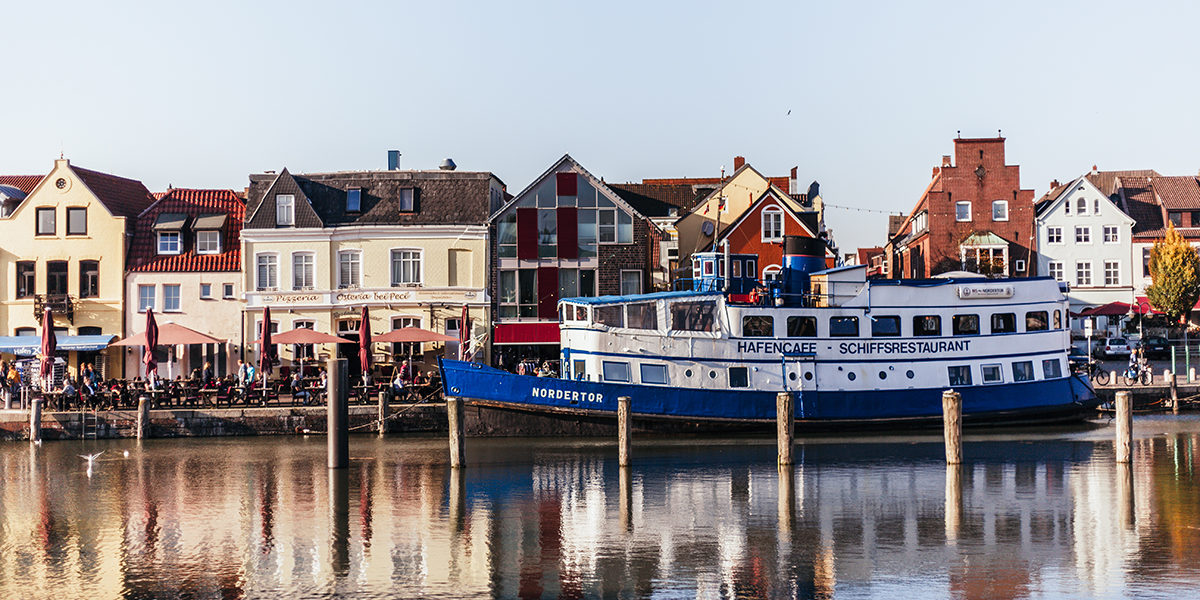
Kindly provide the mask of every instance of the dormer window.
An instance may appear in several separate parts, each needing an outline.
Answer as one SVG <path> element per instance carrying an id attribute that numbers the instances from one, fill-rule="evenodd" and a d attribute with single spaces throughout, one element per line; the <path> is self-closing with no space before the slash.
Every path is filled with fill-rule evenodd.
<path id="1" fill-rule="evenodd" d="M 398 198 L 400 212 L 414 212 L 415 208 L 414 197 L 414 188 L 405 188 L 398 191 L 400 192 Z"/>
<path id="2" fill-rule="evenodd" d="M 157 248 L 157 254 L 164 255 L 179 255 L 182 251 L 182 245 L 181 232 L 187 220 L 187 215 L 178 213 L 163 213 L 158 216 L 153 227 L 156 232 Z"/>
<path id="3" fill-rule="evenodd" d="M 346 212 L 356 213 L 361 211 L 361 189 L 355 188 L 347 190 L 346 203 Z"/>
<path id="4" fill-rule="evenodd" d="M 219 254 L 221 251 L 220 236 L 220 231 L 210 230 L 196 231 L 196 252 L 199 254 Z"/>
<path id="5" fill-rule="evenodd" d="M 159 231 L 158 236 L 157 253 L 161 255 L 177 255 L 181 253 L 180 231 Z"/>
<path id="6" fill-rule="evenodd" d="M 276 196 L 276 226 L 294 226 L 294 195 L 288 194 L 281 194 Z"/>

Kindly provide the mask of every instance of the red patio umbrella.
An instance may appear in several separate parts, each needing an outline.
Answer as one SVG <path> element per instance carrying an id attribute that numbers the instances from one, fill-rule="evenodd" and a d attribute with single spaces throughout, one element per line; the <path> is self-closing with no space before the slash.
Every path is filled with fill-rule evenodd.
<path id="1" fill-rule="evenodd" d="M 157 340 L 155 345 L 168 345 L 215 344 L 226 343 L 224 339 L 217 338 L 175 323 L 168 322 L 156 327 Z M 112 343 L 113 346 L 148 346 L 146 332 L 142 332 Z"/>
<path id="2" fill-rule="evenodd" d="M 445 341 L 456 341 L 455 337 L 431 331 L 416 327 L 405 327 L 382 334 L 374 341 L 379 342 L 397 343 L 408 342 L 415 342 L 419 343 Z"/>
<path id="3" fill-rule="evenodd" d="M 265 305 L 264 309 L 261 327 L 260 339 L 262 346 L 260 350 L 260 361 L 259 370 L 263 377 L 264 386 L 271 371 L 274 359 L 273 344 L 270 323 L 270 307 Z"/>
<path id="4" fill-rule="evenodd" d="M 1128 314 L 1130 310 L 1130 304 L 1118 301 L 1114 301 L 1103 305 L 1083 309 L 1078 314 L 1081 316 L 1124 316 Z"/>
<path id="5" fill-rule="evenodd" d="M 146 317 L 146 329 L 144 333 L 144 342 L 146 350 L 143 356 L 142 360 L 146 366 L 146 375 L 148 379 L 151 373 L 157 371 L 157 363 L 154 354 L 155 349 L 159 342 L 159 329 L 154 318 L 153 309 L 148 309 Z"/>
<path id="6" fill-rule="evenodd" d="M 345 339 L 306 328 L 301 327 L 289 331 L 277 334 L 272 334 L 269 343 L 276 344 L 299 344 L 348 343 Z M 255 344 L 262 344 L 262 340 L 258 339 L 253 342 Z"/>
<path id="7" fill-rule="evenodd" d="M 462 314 L 459 329 L 459 360 L 467 360 L 468 344 L 470 339 L 469 328 L 469 317 L 468 306 L 464 304 L 462 310 Z"/>
<path id="8" fill-rule="evenodd" d="M 43 379 L 44 389 L 48 390 L 52 386 L 53 380 L 53 372 L 54 356 L 57 346 L 57 341 L 53 326 L 53 319 L 51 310 L 48 306 L 44 311 L 43 320 L 43 327 L 40 351 L 41 351 L 40 372 Z"/>
<path id="9" fill-rule="evenodd" d="M 372 342 L 369 319 L 368 307 L 364 305 L 361 310 L 359 334 L 359 353 L 360 365 L 364 376 L 370 373 L 371 360 Z"/>

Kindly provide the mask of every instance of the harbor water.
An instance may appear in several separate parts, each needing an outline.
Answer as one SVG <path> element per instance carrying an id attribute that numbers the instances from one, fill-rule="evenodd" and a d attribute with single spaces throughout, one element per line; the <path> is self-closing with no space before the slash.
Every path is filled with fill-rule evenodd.
<path id="1" fill-rule="evenodd" d="M 176 440 L 4 443 L 0 449 L 0 598 L 544 598 L 1190 598 L 1200 586 L 1200 418 L 1148 416 L 1135 420 L 1134 462 L 1125 466 L 1114 464 L 1111 425 L 965 434 L 963 466 L 946 467 L 940 434 L 851 436 L 797 439 L 792 468 L 776 468 L 774 438 L 634 438 L 632 467 L 618 468 L 615 439 L 467 439 L 467 467 L 451 471 L 444 437 L 352 437 L 350 469 L 328 470 L 324 437 L 217 438 Z M 104 451 L 90 466 L 82 456 Z"/>

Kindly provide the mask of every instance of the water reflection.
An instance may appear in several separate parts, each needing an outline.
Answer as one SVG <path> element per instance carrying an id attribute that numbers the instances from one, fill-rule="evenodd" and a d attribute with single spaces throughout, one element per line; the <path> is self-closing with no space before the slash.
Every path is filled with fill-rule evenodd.
<path id="1" fill-rule="evenodd" d="M 616 466 L 614 443 L 472 439 L 474 464 L 460 470 L 448 469 L 444 440 L 353 438 L 351 469 L 328 471 L 323 438 L 163 441 L 0 446 L 0 597 L 216 596 L 599 597 L 896 597 L 1017 598 L 1033 596 L 1133 597 L 1183 594 L 1200 583 L 1194 556 L 1200 548 L 1200 487 L 1196 479 L 1198 421 L 1178 418 L 1140 421 L 1133 465 L 1114 465 L 1108 430 L 967 439 L 964 465 L 947 467 L 937 438 L 807 440 L 797 448 L 795 466 L 776 468 L 773 439 L 639 440 L 637 459 L 629 469 Z M 89 478 L 78 455 L 103 450 Z"/>

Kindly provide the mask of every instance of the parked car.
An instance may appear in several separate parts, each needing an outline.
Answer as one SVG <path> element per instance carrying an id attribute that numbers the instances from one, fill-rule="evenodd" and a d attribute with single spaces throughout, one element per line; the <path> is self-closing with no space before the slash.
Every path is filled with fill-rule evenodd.
<path id="1" fill-rule="evenodd" d="M 1126 357 L 1130 356 L 1130 347 L 1126 338 L 1104 338 L 1101 343 L 1094 348 L 1093 354 L 1097 357 L 1101 358 Z"/>
<path id="2" fill-rule="evenodd" d="M 1169 358 L 1171 352 L 1169 343 L 1166 338 L 1158 337 L 1147 337 L 1140 343 L 1144 354 L 1148 358 L 1157 358 L 1162 359 Z"/>

